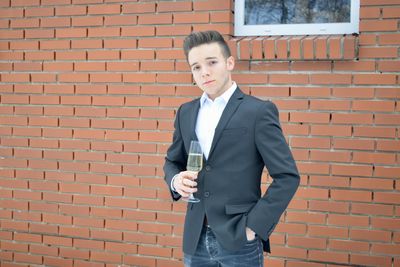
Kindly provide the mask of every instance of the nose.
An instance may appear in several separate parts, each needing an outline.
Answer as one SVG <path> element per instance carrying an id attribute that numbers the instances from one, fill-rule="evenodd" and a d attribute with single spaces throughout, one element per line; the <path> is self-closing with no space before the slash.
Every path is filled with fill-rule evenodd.
<path id="1" fill-rule="evenodd" d="M 201 70 L 202 70 L 201 73 L 202 77 L 209 76 L 210 72 L 209 73 L 209 68 L 207 66 L 203 66 Z"/>

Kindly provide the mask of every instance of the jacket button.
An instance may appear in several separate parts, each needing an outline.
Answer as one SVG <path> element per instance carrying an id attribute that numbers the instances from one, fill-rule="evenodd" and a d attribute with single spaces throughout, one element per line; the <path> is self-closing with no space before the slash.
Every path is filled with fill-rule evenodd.
<path id="1" fill-rule="evenodd" d="M 207 165 L 205 169 L 207 170 L 205 171 L 210 171 L 211 170 L 211 166 Z"/>
<path id="2" fill-rule="evenodd" d="M 210 194 L 207 190 L 205 193 L 204 191 L 204 197 L 208 198 Z"/>

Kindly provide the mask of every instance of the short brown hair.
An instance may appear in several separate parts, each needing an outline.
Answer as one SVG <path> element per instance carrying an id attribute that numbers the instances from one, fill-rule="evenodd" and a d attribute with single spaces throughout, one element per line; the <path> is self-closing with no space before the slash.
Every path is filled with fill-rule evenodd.
<path id="1" fill-rule="evenodd" d="M 211 31 L 194 32 L 187 36 L 184 41 L 183 46 L 186 59 L 188 59 L 188 55 L 190 50 L 195 47 L 205 44 L 214 43 L 218 43 L 221 48 L 223 56 L 227 58 L 231 56 L 231 52 L 226 42 L 222 36 L 219 32 L 210 30 Z"/>

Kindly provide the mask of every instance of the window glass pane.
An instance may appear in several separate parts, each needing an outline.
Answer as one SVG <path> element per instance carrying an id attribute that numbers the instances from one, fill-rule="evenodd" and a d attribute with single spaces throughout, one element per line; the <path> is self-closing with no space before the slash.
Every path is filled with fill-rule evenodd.
<path id="1" fill-rule="evenodd" d="M 276 24 L 294 24 L 317 23 L 346 23 L 350 22 L 351 0 L 245 0 L 245 12 L 244 25 L 251 25 Z"/>

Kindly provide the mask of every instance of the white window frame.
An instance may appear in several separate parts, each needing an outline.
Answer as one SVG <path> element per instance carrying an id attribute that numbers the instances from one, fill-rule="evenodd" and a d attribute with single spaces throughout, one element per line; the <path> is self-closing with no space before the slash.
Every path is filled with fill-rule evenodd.
<path id="1" fill-rule="evenodd" d="M 245 4 L 245 0 L 235 0 L 235 23 L 234 27 L 235 31 L 235 36 L 255 36 L 290 35 L 313 35 L 336 34 L 359 34 L 359 20 L 360 0 L 351 0 L 350 23 L 320 23 L 298 24 L 282 24 L 246 25 L 244 24 Z"/>

